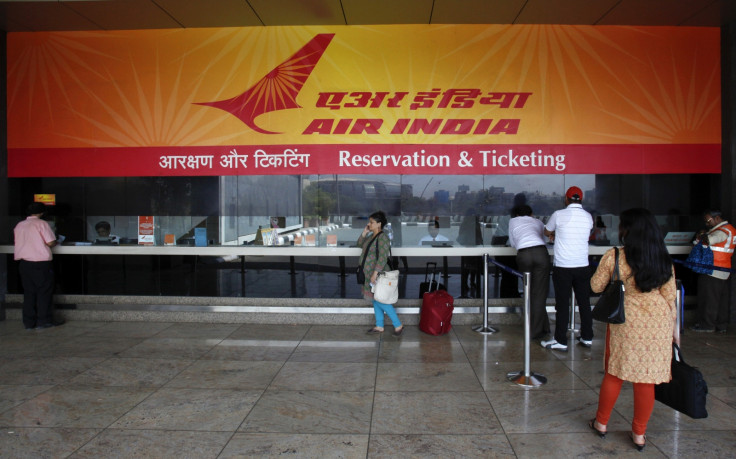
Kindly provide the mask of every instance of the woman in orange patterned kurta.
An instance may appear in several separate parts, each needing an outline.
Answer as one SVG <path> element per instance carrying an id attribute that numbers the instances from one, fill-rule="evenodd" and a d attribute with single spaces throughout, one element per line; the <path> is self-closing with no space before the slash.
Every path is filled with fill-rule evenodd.
<path id="1" fill-rule="evenodd" d="M 646 442 L 646 427 L 654 405 L 654 385 L 671 380 L 672 343 L 675 338 L 676 311 L 675 307 L 676 287 L 673 267 L 658 225 L 652 214 L 647 209 L 631 209 L 623 212 L 620 217 L 619 236 L 624 245 L 619 251 L 619 272 L 625 288 L 625 323 L 618 325 L 609 324 L 607 328 L 605 359 L 605 374 L 601 387 L 597 415 L 589 424 L 601 437 L 605 436 L 607 423 L 620 391 L 623 381 L 631 381 L 634 387 L 634 415 L 631 438 L 637 449 L 642 450 Z M 591 281 L 592 292 L 602 292 L 610 281 L 615 267 L 615 249 L 610 249 L 604 255 Z"/>

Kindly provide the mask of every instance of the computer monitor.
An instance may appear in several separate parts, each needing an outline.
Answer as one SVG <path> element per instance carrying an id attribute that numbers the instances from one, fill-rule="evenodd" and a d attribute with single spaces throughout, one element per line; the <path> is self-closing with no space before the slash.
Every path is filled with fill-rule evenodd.
<path id="1" fill-rule="evenodd" d="M 431 240 L 427 241 L 422 241 L 421 244 L 422 246 L 443 247 L 453 247 L 453 241 L 434 241 Z"/>
<path id="2" fill-rule="evenodd" d="M 285 217 L 281 216 L 277 217 L 270 217 L 270 228 L 285 228 L 286 224 L 285 219 Z"/>

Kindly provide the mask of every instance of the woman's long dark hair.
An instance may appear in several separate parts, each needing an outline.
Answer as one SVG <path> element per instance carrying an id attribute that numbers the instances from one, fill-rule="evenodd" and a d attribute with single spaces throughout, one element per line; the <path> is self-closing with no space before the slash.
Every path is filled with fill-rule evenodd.
<path id="1" fill-rule="evenodd" d="M 672 275 L 672 262 L 664 242 L 660 228 L 651 212 L 642 208 L 626 209 L 620 216 L 619 235 L 623 243 L 627 262 L 632 269 L 637 287 L 643 292 L 648 292 L 666 283 Z"/>

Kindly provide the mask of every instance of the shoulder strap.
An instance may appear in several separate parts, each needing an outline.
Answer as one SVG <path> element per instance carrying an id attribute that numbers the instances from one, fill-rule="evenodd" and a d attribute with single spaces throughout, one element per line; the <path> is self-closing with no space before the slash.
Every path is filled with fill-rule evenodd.
<path id="1" fill-rule="evenodd" d="M 370 249 L 371 243 L 372 245 L 377 238 L 379 236 L 377 235 L 373 237 L 369 243 L 367 248 L 363 255 L 360 265 L 362 270 L 363 269 L 367 255 Z M 376 244 L 377 255 L 378 257 L 378 244 Z"/>
<path id="2" fill-rule="evenodd" d="M 620 279 L 619 270 L 619 251 L 618 247 L 614 247 L 615 255 L 615 265 L 614 274 L 612 280 L 613 281 L 619 280 Z"/>
<path id="3" fill-rule="evenodd" d="M 361 261 L 361 268 L 364 266 L 365 260 L 367 257 L 367 253 L 369 252 L 371 244 L 372 244 L 376 241 L 378 237 L 382 232 L 381 230 L 380 232 L 375 235 L 371 240 L 368 245 Z M 376 257 L 378 258 L 379 253 L 378 244 L 377 242 L 376 244 Z"/>
<path id="4" fill-rule="evenodd" d="M 393 270 L 394 269 L 392 261 L 391 246 L 389 243 L 389 253 L 387 257 L 386 265 L 388 266 L 389 270 Z M 379 245 L 377 242 L 376 247 L 376 257 L 378 260 L 379 256 Z M 381 233 L 383 232 L 379 232 L 379 236 Z"/>

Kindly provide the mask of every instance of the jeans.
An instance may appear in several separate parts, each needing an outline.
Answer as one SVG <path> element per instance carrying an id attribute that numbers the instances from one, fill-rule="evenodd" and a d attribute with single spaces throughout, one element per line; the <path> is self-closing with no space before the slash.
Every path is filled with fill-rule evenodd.
<path id="1" fill-rule="evenodd" d="M 376 319 L 376 327 L 380 328 L 384 328 L 384 313 L 388 315 L 395 329 L 402 325 L 394 308 L 392 304 L 384 304 L 379 302 L 374 299 L 373 302 L 374 311 Z"/>

